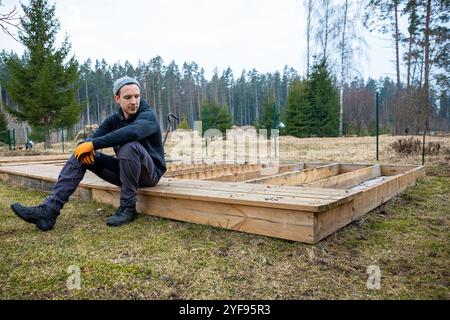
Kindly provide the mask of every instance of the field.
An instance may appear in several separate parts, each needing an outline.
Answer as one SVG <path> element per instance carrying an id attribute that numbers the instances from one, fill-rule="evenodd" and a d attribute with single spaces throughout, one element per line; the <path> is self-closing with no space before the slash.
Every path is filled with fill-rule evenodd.
<path id="1" fill-rule="evenodd" d="M 106 217 L 115 210 L 110 206 L 73 200 L 64 209 L 53 232 L 44 233 L 16 218 L 8 206 L 17 200 L 29 205 L 39 204 L 46 194 L 0 183 L 0 299 L 450 299 L 450 239 L 449 235 L 450 191 L 450 160 L 444 150 L 440 155 L 427 158 L 427 176 L 414 187 L 315 245 L 311 245 L 140 215 L 134 223 L 115 229 L 108 228 L 105 224 Z M 373 138 L 300 139 L 282 136 L 280 150 L 282 160 L 370 162 L 375 163 Z M 405 158 L 392 153 L 387 146 L 395 137 L 382 136 L 381 163 L 420 163 L 420 156 Z M 70 266 L 80 267 L 80 289 L 71 289 L 67 285 L 72 275 L 67 271 Z M 443 148 L 450 147 L 450 137 L 427 137 L 441 141 Z M 374 279 L 374 270 L 381 271 Z"/>

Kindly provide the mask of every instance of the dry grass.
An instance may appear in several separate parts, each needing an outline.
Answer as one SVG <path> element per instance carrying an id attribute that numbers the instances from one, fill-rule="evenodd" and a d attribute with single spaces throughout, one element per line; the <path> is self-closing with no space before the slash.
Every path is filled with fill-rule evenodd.
<path id="1" fill-rule="evenodd" d="M 281 136 L 279 140 L 279 160 L 282 162 L 297 161 L 310 162 L 322 162 L 376 163 L 376 137 L 350 137 L 328 138 L 298 138 L 290 136 Z M 410 156 L 406 156 L 398 154 L 392 149 L 391 144 L 401 139 L 407 139 L 411 136 L 394 136 L 384 135 L 379 137 L 379 163 L 386 163 L 411 164 L 421 164 L 421 155 Z M 185 139 L 174 135 L 174 139 L 170 135 L 165 148 L 169 159 L 176 160 L 182 160 L 184 155 L 187 160 L 200 160 L 201 154 L 194 154 L 194 148 L 192 142 L 194 141 L 192 133 L 188 133 Z M 426 141 L 440 144 L 441 150 L 439 155 L 426 157 L 427 163 L 435 163 L 450 160 L 450 135 L 445 136 L 427 136 Z M 251 161 L 258 157 L 258 139 L 252 139 L 246 141 L 245 148 L 235 149 L 235 160 L 240 153 L 245 155 L 247 159 Z M 210 141 L 208 147 L 208 156 L 213 159 L 214 153 L 214 149 L 223 150 L 222 154 L 225 155 L 219 160 L 226 160 L 227 148 L 223 141 Z M 260 143 L 264 143 L 267 153 L 260 153 L 260 159 L 266 160 L 268 153 L 270 156 L 271 145 L 270 141 L 260 140 Z M 203 157 L 206 157 L 206 148 L 205 141 L 203 141 Z M 422 140 L 422 137 L 416 136 L 413 138 Z M 190 147 L 191 152 L 187 151 Z"/>
<path id="2" fill-rule="evenodd" d="M 287 137 L 281 137 L 280 146 L 281 159 L 286 160 L 317 161 L 356 162 L 368 162 L 372 163 L 376 162 L 376 137 L 353 137 L 331 138 L 298 138 L 285 136 Z M 400 139 L 406 139 L 410 136 L 392 136 L 384 135 L 379 137 L 379 158 L 380 162 L 389 163 L 409 163 L 414 164 L 421 163 L 421 156 L 406 157 L 396 154 L 389 145 Z M 450 136 L 436 136 L 434 137 L 427 137 L 426 141 L 440 143 L 442 147 L 450 148 Z M 438 161 L 444 157 L 444 155 L 439 156 L 427 156 L 427 161 L 433 162 Z M 420 136 L 415 138 L 422 140 Z"/>
<path id="3" fill-rule="evenodd" d="M 118 228 L 108 228 L 105 224 L 106 217 L 114 211 L 111 206 L 72 200 L 64 209 L 53 232 L 44 233 L 17 218 L 9 208 L 10 204 L 19 200 L 27 205 L 37 205 L 46 197 L 44 193 L 0 183 L 0 299 L 273 299 L 450 299 L 450 239 L 449 235 L 450 211 L 450 167 L 445 158 L 439 157 L 426 170 L 432 176 L 424 179 L 401 195 L 315 245 L 310 245 L 205 226 L 140 215 L 134 223 Z M 281 148 L 285 160 L 374 162 L 369 152 L 362 152 L 373 138 L 307 139 L 283 138 L 287 149 Z M 81 290 L 67 290 L 66 283 L 69 276 L 66 270 L 72 264 L 81 268 Z M 371 291 L 366 285 L 368 279 L 367 268 L 371 265 L 379 265 L 381 272 L 381 289 Z M 384 153 L 386 162 L 407 163 L 410 159 L 390 158 Z M 322 146 L 323 155 L 315 153 Z M 389 143 L 397 137 L 386 137 Z M 443 141 L 448 147 L 448 136 Z"/>
<path id="4" fill-rule="evenodd" d="M 105 218 L 115 210 L 110 206 L 73 200 L 66 206 L 53 232 L 44 233 L 17 218 L 8 207 L 17 200 L 29 205 L 39 204 L 46 194 L 0 183 L 0 274 L 0 299 L 249 299 L 449 299 L 450 272 L 449 268 L 450 178 L 442 177 L 424 178 L 418 185 L 314 246 L 300 243 L 141 215 L 135 222 L 120 228 L 107 228 Z M 381 270 L 381 290 L 369 290 L 366 285 L 368 279 L 367 268 L 371 265 L 378 265 Z M 81 270 L 81 290 L 67 290 L 66 283 L 68 278 L 67 267 L 77 265 Z"/>

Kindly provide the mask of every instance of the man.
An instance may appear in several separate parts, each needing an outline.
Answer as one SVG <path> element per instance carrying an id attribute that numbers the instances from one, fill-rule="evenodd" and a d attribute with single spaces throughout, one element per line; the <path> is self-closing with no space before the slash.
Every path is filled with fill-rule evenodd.
<path id="1" fill-rule="evenodd" d="M 45 231 L 52 229 L 61 210 L 78 186 L 85 174 L 86 170 L 90 170 L 103 179 L 115 185 L 120 186 L 120 208 L 107 221 L 107 226 L 119 226 L 133 221 L 136 216 L 136 194 L 138 187 L 150 187 L 156 185 L 166 170 L 161 132 L 155 113 L 148 103 L 140 99 L 140 85 L 137 80 L 129 77 L 124 77 L 117 80 L 114 84 L 113 90 L 115 102 L 120 105 L 120 110 L 106 119 L 93 134 L 92 138 L 85 139 L 83 143 L 79 144 L 70 159 L 65 164 L 51 193 L 40 206 L 32 207 L 25 207 L 18 203 L 12 204 L 11 207 L 15 214 L 25 221 L 36 225 L 40 230 Z M 95 150 L 113 147 L 116 154 L 116 158 L 105 155 Z"/>

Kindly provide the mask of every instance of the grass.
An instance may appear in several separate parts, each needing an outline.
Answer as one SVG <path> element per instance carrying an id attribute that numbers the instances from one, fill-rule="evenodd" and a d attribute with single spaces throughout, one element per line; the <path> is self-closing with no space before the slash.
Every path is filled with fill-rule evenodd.
<path id="1" fill-rule="evenodd" d="M 44 233 L 17 218 L 8 206 L 16 200 L 31 206 L 41 203 L 46 193 L 0 183 L 0 299 L 450 299 L 450 278 L 449 259 L 450 237 L 449 229 L 450 197 L 450 177 L 431 176 L 423 179 L 414 187 L 315 245 L 311 245 L 140 215 L 134 223 L 118 228 L 108 228 L 105 223 L 106 217 L 115 210 L 111 206 L 74 200 L 67 203 L 53 231 Z M 381 271 L 380 290 L 369 290 L 366 285 L 369 276 L 366 272 L 369 265 L 378 265 Z M 81 269 L 81 289 L 69 290 L 66 285 L 70 275 L 67 270 L 73 264 Z M 432 169 L 430 173 L 439 174 L 440 169 Z"/>

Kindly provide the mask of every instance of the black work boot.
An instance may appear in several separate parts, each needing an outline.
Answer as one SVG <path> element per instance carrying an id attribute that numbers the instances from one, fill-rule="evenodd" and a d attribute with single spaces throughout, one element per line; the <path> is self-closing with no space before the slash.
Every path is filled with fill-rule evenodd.
<path id="1" fill-rule="evenodd" d="M 23 220 L 29 223 L 35 224 L 40 230 L 45 231 L 51 230 L 55 224 L 58 216 L 59 212 L 45 205 L 41 205 L 33 207 L 25 207 L 18 203 L 11 204 L 11 208 L 16 215 Z"/>
<path id="2" fill-rule="evenodd" d="M 127 207 L 125 207 L 121 206 L 115 213 L 115 214 L 108 218 L 107 221 L 107 225 L 110 226 L 120 226 L 128 223 L 133 221 L 136 218 L 137 214 L 135 206 Z"/>

